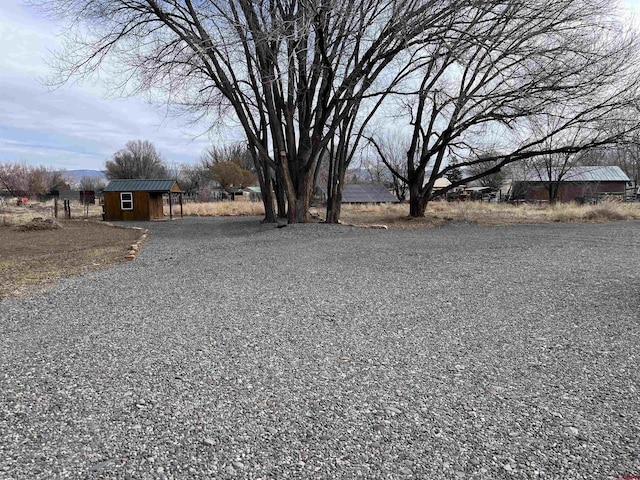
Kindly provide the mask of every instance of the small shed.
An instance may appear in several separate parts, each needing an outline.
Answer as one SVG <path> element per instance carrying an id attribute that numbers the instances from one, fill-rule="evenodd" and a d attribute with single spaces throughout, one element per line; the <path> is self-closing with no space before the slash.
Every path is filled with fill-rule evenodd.
<path id="1" fill-rule="evenodd" d="M 163 207 L 163 196 L 168 195 L 171 219 L 173 215 L 173 198 L 175 193 L 179 196 L 180 213 L 182 217 L 182 192 L 176 180 L 120 179 L 111 181 L 104 190 L 103 219 L 109 221 L 139 221 L 160 220 L 164 218 Z"/>

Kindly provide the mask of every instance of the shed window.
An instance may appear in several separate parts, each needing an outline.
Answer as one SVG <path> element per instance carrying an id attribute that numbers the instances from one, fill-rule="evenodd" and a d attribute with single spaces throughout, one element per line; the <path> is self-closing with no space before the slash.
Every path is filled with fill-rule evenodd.
<path id="1" fill-rule="evenodd" d="M 120 194 L 121 206 L 121 210 L 133 210 L 133 197 L 131 192 L 122 192 Z"/>

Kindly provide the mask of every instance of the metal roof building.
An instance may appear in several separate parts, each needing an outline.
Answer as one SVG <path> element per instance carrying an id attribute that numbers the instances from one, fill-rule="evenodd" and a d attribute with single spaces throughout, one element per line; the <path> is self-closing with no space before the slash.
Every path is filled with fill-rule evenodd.
<path id="1" fill-rule="evenodd" d="M 569 169 L 560 180 L 566 182 L 629 182 L 630 178 L 624 173 L 620 167 L 616 166 L 576 166 Z M 558 177 L 563 173 L 559 168 L 551 173 L 544 171 L 530 171 L 527 175 L 527 182 L 542 182 L 557 181 Z"/>
<path id="2" fill-rule="evenodd" d="M 385 186 L 381 184 L 371 183 L 373 184 L 348 184 L 344 186 L 342 193 L 342 203 L 367 203 L 371 204 L 376 203 L 397 203 L 399 202 L 395 196 L 389 192 Z M 326 201 L 327 197 L 325 186 L 318 187 L 321 201 Z"/>
<path id="3" fill-rule="evenodd" d="M 168 196 L 170 218 L 173 217 L 173 195 L 178 195 L 181 215 L 182 217 L 182 192 L 176 180 L 158 179 L 120 179 L 111 181 L 104 190 L 103 218 L 108 221 L 131 221 L 159 220 L 164 218 L 163 203 L 163 196 Z"/>
<path id="4" fill-rule="evenodd" d="M 524 200 L 539 201 L 549 200 L 552 189 L 557 188 L 557 200 L 564 202 L 576 201 L 580 203 L 585 202 L 594 202 L 606 197 L 613 197 L 622 199 L 626 198 L 627 184 L 631 181 L 619 166 L 575 166 L 564 172 L 560 169 L 549 171 L 531 171 L 525 176 L 526 180 L 522 182 L 514 182 L 511 186 L 519 191 Z"/>
<path id="5" fill-rule="evenodd" d="M 136 191 L 159 192 L 166 192 L 171 191 L 174 186 L 178 183 L 174 180 L 134 179 L 119 179 L 115 180 L 112 180 L 103 191 L 106 192 Z M 178 186 L 178 191 L 180 191 Z"/>

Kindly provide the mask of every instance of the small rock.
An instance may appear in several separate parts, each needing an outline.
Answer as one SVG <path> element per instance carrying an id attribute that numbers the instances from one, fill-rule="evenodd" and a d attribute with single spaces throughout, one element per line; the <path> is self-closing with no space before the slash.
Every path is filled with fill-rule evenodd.
<path id="1" fill-rule="evenodd" d="M 409 476 L 413 474 L 412 470 L 409 468 L 404 466 L 399 468 L 399 473 L 406 476 Z"/>
<path id="2" fill-rule="evenodd" d="M 236 475 L 236 471 L 233 467 L 232 465 L 228 465 L 225 470 L 227 474 L 232 475 Z"/>
<path id="3" fill-rule="evenodd" d="M 209 446 L 215 446 L 216 444 L 216 443 L 213 439 L 209 438 L 205 438 L 203 441 L 203 443 Z"/>
<path id="4" fill-rule="evenodd" d="M 565 428 L 565 432 L 570 435 L 575 436 L 577 436 L 579 432 L 579 431 L 576 427 L 570 426 L 566 427 Z"/>
<path id="5" fill-rule="evenodd" d="M 108 466 L 108 462 L 106 461 L 104 461 L 91 466 L 89 470 L 92 472 L 97 472 L 104 469 L 104 468 Z"/>
<path id="6" fill-rule="evenodd" d="M 374 224 L 370 226 L 370 228 L 375 229 L 387 229 L 389 228 L 385 225 L 381 224 Z"/>
<path id="7" fill-rule="evenodd" d="M 165 473 L 164 472 L 164 468 L 162 467 L 158 467 L 156 471 L 156 473 L 161 474 Z"/>
<path id="8" fill-rule="evenodd" d="M 513 470 L 511 466 L 509 465 L 511 464 L 504 464 L 503 467 L 504 470 L 508 472 L 512 472 Z"/>
<path id="9" fill-rule="evenodd" d="M 472 457 L 470 460 L 470 463 L 475 466 L 478 466 L 480 464 L 480 460 L 476 457 Z"/>
<path id="10" fill-rule="evenodd" d="M 392 416 L 399 414 L 403 413 L 402 412 L 401 410 L 395 407 L 391 406 L 387 407 L 385 407 L 385 411 Z"/>
<path id="11" fill-rule="evenodd" d="M 246 467 L 245 466 L 242 462 L 238 461 L 235 461 L 231 463 L 235 469 L 242 470 Z"/>

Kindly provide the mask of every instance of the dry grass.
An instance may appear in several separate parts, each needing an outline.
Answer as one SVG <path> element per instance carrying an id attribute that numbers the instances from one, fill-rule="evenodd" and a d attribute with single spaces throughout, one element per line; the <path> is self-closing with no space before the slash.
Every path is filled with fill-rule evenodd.
<path id="1" fill-rule="evenodd" d="M 250 202 L 240 201 L 234 202 L 231 201 L 227 202 L 204 202 L 206 203 L 191 202 L 183 204 L 183 214 L 186 216 L 257 216 L 264 215 L 264 208 L 262 202 Z M 180 215 L 180 206 L 173 205 L 173 211 L 174 215 Z M 167 217 L 169 214 L 169 207 L 165 204 L 164 213 Z"/>
<path id="2" fill-rule="evenodd" d="M 611 221 L 640 219 L 640 203 L 622 203 L 611 199 L 596 205 L 560 204 L 553 205 L 535 204 L 516 205 L 478 202 L 432 202 L 428 206 L 425 218 L 412 218 L 408 216 L 408 204 L 351 205 L 347 204 L 342 206 L 341 221 L 346 224 L 366 227 L 379 224 L 395 229 L 419 229 L 437 226 L 450 221 L 458 221 L 472 223 L 482 226 L 520 224 L 588 222 L 598 223 Z M 184 216 L 264 216 L 263 204 L 259 202 L 210 202 L 208 203 L 184 203 Z M 326 216 L 323 208 L 313 208 L 320 220 Z M 179 207 L 174 207 L 174 215 L 179 212 Z M 165 214 L 168 215 L 168 206 L 165 206 Z"/>
<path id="3" fill-rule="evenodd" d="M 51 219 L 55 218 L 54 200 L 44 202 L 32 202 L 23 206 L 16 206 L 14 201 L 6 201 L 0 204 L 0 227 L 5 226 L 17 226 L 26 224 L 33 221 L 34 218 Z M 86 207 L 78 202 L 73 201 L 71 204 L 71 215 L 72 219 L 100 219 L 102 215 L 102 207 L 99 205 L 88 205 L 88 213 Z M 61 200 L 58 204 L 58 219 L 64 219 L 65 211 Z"/>
<path id="4" fill-rule="evenodd" d="M 482 226 L 533 223 L 607 222 L 611 221 L 640 219 L 640 203 L 623 203 L 613 200 L 609 200 L 596 205 L 579 205 L 572 203 L 567 204 L 545 205 L 528 204 L 518 205 L 475 202 L 448 202 L 440 201 L 432 202 L 428 205 L 426 217 L 417 219 L 408 217 L 408 204 L 355 205 L 343 204 L 341 219 L 343 223 L 364 226 L 383 224 L 396 229 L 417 229 L 437 226 L 449 221 L 459 221 L 477 224 Z M 184 203 L 183 208 L 184 216 L 264 216 L 264 208 L 261 202 L 239 202 Z M 45 203 L 35 203 L 19 207 L 10 204 L 0 205 L 0 226 L 17 226 L 29 223 L 35 218 L 53 219 L 53 200 Z M 98 205 L 90 205 L 88 215 L 83 205 L 72 201 L 72 218 L 101 219 L 102 207 Z M 325 215 L 324 208 L 316 208 L 319 218 L 323 219 Z M 59 220 L 64 217 L 64 212 L 60 201 L 58 215 Z M 180 207 L 174 205 L 173 210 L 174 215 L 179 215 Z M 165 205 L 165 215 L 169 216 L 169 208 Z"/>
<path id="5" fill-rule="evenodd" d="M 408 218 L 408 205 L 344 205 L 342 209 L 342 221 L 349 224 L 365 226 L 376 224 L 383 224 L 395 229 L 416 229 L 437 226 L 449 221 L 459 221 L 472 223 L 482 226 L 520 224 L 562 223 L 598 223 L 621 220 L 640 220 L 640 203 L 622 203 L 615 201 L 605 201 L 596 205 L 561 204 L 551 205 L 519 205 L 473 202 L 438 202 L 429 203 L 425 218 Z"/>

